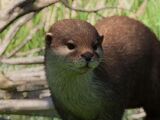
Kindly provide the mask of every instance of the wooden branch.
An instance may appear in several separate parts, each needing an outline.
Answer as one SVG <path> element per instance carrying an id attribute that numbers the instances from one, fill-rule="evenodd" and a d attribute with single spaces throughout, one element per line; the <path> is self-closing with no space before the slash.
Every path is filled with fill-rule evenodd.
<path id="1" fill-rule="evenodd" d="M 42 110 L 53 109 L 53 107 L 52 100 L 49 98 L 41 100 L 40 99 L 30 100 L 25 99 L 21 100 L 23 99 L 19 100 L 18 99 L 16 100 L 0 100 L 0 111 L 2 111 L 2 112 L 7 110 L 10 109 L 8 110 L 13 111 L 28 110 Z"/>
<path id="2" fill-rule="evenodd" d="M 25 74 L 21 75 L 22 74 L 17 72 L 17 74 L 16 72 L 17 76 L 15 75 L 10 75 L 12 76 L 7 77 L 7 74 L 3 75 L 5 74 L 0 73 L 0 89 L 8 91 L 12 90 L 21 91 L 21 92 L 23 91 L 27 92 L 25 91 L 40 90 L 48 89 L 48 84 L 46 80 L 46 79 L 41 78 L 41 76 L 36 75 L 38 74 L 33 74 L 33 76 L 29 75 L 29 76 Z M 45 78 L 44 71 L 42 73 L 44 78 Z M 18 76 L 19 73 L 20 76 Z"/>
<path id="3" fill-rule="evenodd" d="M 19 4 L 19 6 L 17 5 L 12 8 L 11 10 L 15 10 L 15 8 L 14 7 L 21 9 L 15 12 L 18 12 L 15 14 L 11 13 L 13 14 L 11 16 L 8 11 L 8 13 L 9 15 L 6 16 L 10 16 L 6 19 L 0 19 L 1 20 L 0 23 L 0 32 L 2 32 L 11 24 L 16 20 L 21 17 L 32 12 L 36 13 L 37 12 L 38 12 L 43 9 L 58 2 L 60 0 L 44 0 L 46 1 L 42 0 L 34 0 L 36 1 L 31 0 L 33 1 L 29 0 L 32 1 L 27 3 L 29 4 L 24 4 L 22 3 L 27 1 L 28 0 L 23 1 L 23 2 Z M 3 16 L 5 16 L 4 14 Z"/>
<path id="4" fill-rule="evenodd" d="M 57 116 L 56 113 L 56 111 L 53 105 L 51 98 L 47 98 L 45 99 L 29 99 L 13 100 L 0 100 L 0 114 L 16 114 L 20 115 L 18 114 L 27 115 L 33 115 L 48 116 L 53 117 Z"/>
<path id="5" fill-rule="evenodd" d="M 45 80 L 45 75 L 44 71 L 38 71 L 34 72 L 23 72 L 25 73 L 19 72 L 14 72 L 15 74 L 12 73 L 12 74 L 7 75 L 8 77 L 15 81 L 16 79 L 16 81 L 20 80 L 23 81 L 21 80 L 25 81 L 23 80 L 28 81 L 32 81 L 41 80 Z M 35 78 L 35 79 L 32 78 L 36 77 Z"/>
<path id="6" fill-rule="evenodd" d="M 21 26 L 31 19 L 34 15 L 34 13 L 31 13 L 23 17 L 17 21 L 16 22 L 12 27 L 11 25 L 11 27 L 2 41 L 2 43 L 0 45 L 0 56 L 3 54 L 11 41 L 12 39 L 13 41 L 13 38 L 16 34 L 18 30 L 19 30 Z"/>
<path id="7" fill-rule="evenodd" d="M 35 57 L 23 57 L 19 58 L 21 57 L 15 58 L 1 58 L 0 61 L 1 63 L 15 65 L 22 65 L 37 64 L 43 64 L 44 62 L 44 57 L 42 56 L 37 56 Z"/>
<path id="8" fill-rule="evenodd" d="M 70 6 L 66 0 L 60 0 L 63 5 L 68 8 L 75 11 L 83 12 L 92 13 L 96 13 L 103 10 L 108 9 L 120 9 L 127 10 L 129 9 L 120 8 L 116 7 L 108 6 L 103 7 L 91 10 L 81 9 L 82 8 L 77 8 Z"/>
<path id="9" fill-rule="evenodd" d="M 10 7 L 7 12 L 9 14 L 7 15 L 12 15 L 12 14 L 20 12 L 20 10 L 27 9 L 26 6 L 31 5 L 32 6 L 36 0 L 24 0 L 17 2 L 14 6 L 10 6 Z"/>
<path id="10" fill-rule="evenodd" d="M 28 56 L 33 56 L 34 53 L 38 53 L 42 51 L 44 51 L 44 47 L 40 48 L 34 48 L 28 51 L 24 52 L 18 52 L 14 55 L 17 57 Z"/>
<path id="11" fill-rule="evenodd" d="M 25 73 L 31 73 L 40 71 L 44 71 L 44 65 L 40 65 L 36 67 L 23 68 L 16 70 L 14 70 L 10 71 L 12 70 L 8 71 L 8 70 L 4 73 L 10 76 L 14 75 L 19 73 L 19 75 Z"/>
<path id="12" fill-rule="evenodd" d="M 14 85 L 13 81 L 12 81 L 5 76 L 1 73 L 0 74 L 0 89 L 5 89 L 3 90 L 13 88 L 10 86 L 14 86 Z"/>
<path id="13" fill-rule="evenodd" d="M 18 91 L 27 91 L 48 89 L 48 83 L 47 83 L 45 74 L 44 70 L 44 66 L 38 66 L 36 67 L 24 68 L 16 70 L 11 69 L 9 70 L 2 70 L 5 72 L 1 73 L 0 74 L 0 89 L 6 90 L 9 91 L 13 89 L 16 89 Z"/>

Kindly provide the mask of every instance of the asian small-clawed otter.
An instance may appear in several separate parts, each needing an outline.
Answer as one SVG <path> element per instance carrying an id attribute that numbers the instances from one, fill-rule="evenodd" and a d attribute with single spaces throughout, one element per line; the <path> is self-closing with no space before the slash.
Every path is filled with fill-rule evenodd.
<path id="1" fill-rule="evenodd" d="M 49 85 L 56 108 L 63 120 L 121 120 L 125 108 L 143 107 L 147 113 L 146 120 L 160 120 L 160 43 L 153 32 L 147 27 L 138 21 L 124 16 L 112 16 L 99 21 L 96 25 L 96 28 L 90 24 L 84 21 L 71 19 L 62 20 L 54 24 L 46 35 L 46 46 L 45 55 L 46 73 Z"/>

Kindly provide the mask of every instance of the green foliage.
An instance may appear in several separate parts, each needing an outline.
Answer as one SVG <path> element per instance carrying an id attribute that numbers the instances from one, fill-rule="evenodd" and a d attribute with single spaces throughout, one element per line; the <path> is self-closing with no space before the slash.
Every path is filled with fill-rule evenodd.
<path id="1" fill-rule="evenodd" d="M 69 18 L 85 20 L 93 24 L 95 24 L 97 20 L 101 19 L 101 18 L 98 14 L 101 14 L 101 15 L 106 16 L 110 15 L 110 14 L 114 9 L 106 9 L 101 11 L 100 10 L 97 15 L 96 13 L 78 12 L 76 12 L 72 10 L 70 10 L 63 5 L 58 3 L 57 5 L 53 6 L 48 9 L 51 14 L 50 18 L 50 24 L 62 19 Z M 158 0 L 148 0 L 147 6 L 145 11 L 143 15 L 142 16 L 138 16 L 138 19 L 148 26 L 155 32 L 159 39 L 160 37 L 160 17 L 158 14 L 160 11 L 159 7 L 160 1 Z M 49 17 L 45 15 L 48 13 L 44 12 L 40 12 L 33 18 L 32 22 L 29 23 L 23 26 L 16 35 L 9 46 L 6 52 L 6 54 L 10 53 L 13 49 L 20 45 L 25 38 L 29 35 L 30 30 L 36 26 L 44 21 L 43 19 L 47 17 Z M 102 0 L 98 2 L 96 1 L 98 0 L 90 0 L 86 1 L 84 0 L 78 1 L 74 3 L 73 4 L 71 0 L 69 1 L 70 5 L 75 4 L 74 6 L 77 8 L 89 9 L 91 10 L 92 9 L 99 8 L 103 6 L 116 7 L 118 3 L 118 1 L 116 0 Z M 41 47 L 44 46 L 44 36 L 45 32 L 43 28 L 41 28 L 43 29 L 37 32 L 29 43 L 25 45 L 21 51 L 22 52 L 35 48 Z M 116 10 L 115 14 L 119 15 L 123 15 L 127 16 L 133 14 L 138 10 L 140 6 L 143 2 L 143 0 L 134 0 L 130 10 L 125 10 L 121 12 L 118 12 L 121 10 L 116 9 Z M 3 39 L 5 34 L 6 34 L 7 30 L 0 34 L 0 38 Z"/>
<path id="2" fill-rule="evenodd" d="M 158 0 L 153 1 L 155 0 L 149 0 L 147 6 L 146 10 L 144 15 L 139 17 L 140 20 L 142 20 L 142 22 L 148 26 L 154 31 L 158 38 L 160 38 L 160 16 L 158 15 L 160 12 L 160 10 L 158 4 L 160 4 L 160 1 Z"/>

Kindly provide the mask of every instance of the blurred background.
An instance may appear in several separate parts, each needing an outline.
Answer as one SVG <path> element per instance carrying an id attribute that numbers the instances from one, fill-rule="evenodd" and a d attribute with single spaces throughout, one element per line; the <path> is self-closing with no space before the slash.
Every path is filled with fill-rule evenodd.
<path id="1" fill-rule="evenodd" d="M 54 117 L 32 116 L 27 116 L 20 112 L 21 115 L 5 115 L 12 112 L 11 108 L 14 108 L 13 105 L 9 106 L 3 104 L 4 101 L 11 100 L 17 100 L 17 105 L 19 99 L 41 99 L 49 97 L 50 95 L 44 72 L 44 68 L 43 64 L 44 60 L 44 42 L 45 34 L 48 30 L 51 25 L 57 21 L 63 19 L 69 19 L 69 18 L 85 20 L 94 25 L 97 21 L 103 18 L 108 16 L 119 15 L 128 16 L 141 21 L 146 25 L 160 38 L 160 0 L 0 0 L 0 114 L 6 114 L 1 116 L 0 120 L 54 120 L 58 119 Z M 145 115 L 142 109 L 127 110 L 124 116 L 124 120 L 141 120 Z"/>

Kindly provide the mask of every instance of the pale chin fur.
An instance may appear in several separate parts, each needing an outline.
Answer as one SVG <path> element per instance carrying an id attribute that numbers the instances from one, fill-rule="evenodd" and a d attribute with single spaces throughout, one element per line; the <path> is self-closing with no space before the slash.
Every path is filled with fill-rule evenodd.
<path id="1" fill-rule="evenodd" d="M 91 71 L 96 68 L 99 64 L 99 61 L 95 60 L 93 60 L 88 63 L 88 67 L 86 67 L 86 63 L 87 64 L 85 60 L 81 59 L 75 60 L 71 60 L 67 58 L 66 58 L 63 56 L 53 56 L 55 57 L 53 58 L 58 60 L 53 60 L 52 62 L 56 61 L 54 62 L 58 64 L 54 65 L 54 66 L 58 66 L 54 68 L 58 70 L 59 68 L 62 69 L 67 70 L 73 73 L 77 74 L 81 74 Z"/>
<path id="2" fill-rule="evenodd" d="M 93 69 L 98 66 L 99 62 L 97 60 L 93 61 L 90 63 L 91 69 L 87 71 L 85 71 L 85 69 L 80 70 L 79 68 L 84 66 L 85 65 L 85 61 L 81 60 L 77 61 L 74 62 L 63 56 L 54 54 L 53 51 L 49 51 L 51 52 L 47 52 L 47 60 L 46 67 L 48 68 L 47 71 L 49 82 L 48 80 L 49 84 L 53 87 L 50 88 L 55 97 L 58 101 L 63 103 L 67 103 L 65 106 L 68 110 L 85 118 L 89 119 L 93 119 L 102 108 L 103 110 L 103 105 L 102 99 L 98 94 L 98 89 L 102 89 L 101 88 L 102 85 L 98 83 L 94 83 L 92 80 L 94 76 Z M 89 113 L 87 112 L 90 111 Z"/>
<path id="3" fill-rule="evenodd" d="M 88 64 L 88 67 L 86 67 L 86 63 L 87 64 L 85 60 L 82 58 L 77 59 L 73 60 L 68 58 L 67 56 L 66 58 L 67 54 L 68 54 L 73 51 L 71 50 L 69 50 L 65 47 L 59 47 L 58 49 L 54 50 L 51 51 L 51 53 L 54 58 L 52 60 L 53 62 L 54 60 L 57 65 L 59 64 L 61 66 L 60 68 L 62 67 L 67 70 L 69 70 L 73 72 L 80 73 L 80 74 L 85 73 L 91 71 L 97 67 L 101 61 L 100 62 L 101 58 L 92 59 Z M 100 50 L 97 50 L 97 51 L 100 55 L 101 57 L 102 55 L 102 54 Z M 57 69 L 59 68 L 58 66 Z"/>

